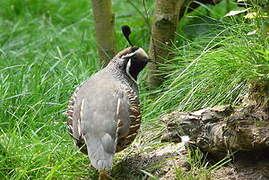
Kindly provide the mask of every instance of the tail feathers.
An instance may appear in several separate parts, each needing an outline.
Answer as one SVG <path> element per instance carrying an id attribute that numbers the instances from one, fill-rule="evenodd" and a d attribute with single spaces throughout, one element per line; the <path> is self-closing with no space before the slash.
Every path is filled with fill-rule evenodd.
<path id="1" fill-rule="evenodd" d="M 101 170 L 108 170 L 112 168 L 112 164 L 113 160 L 114 152 L 107 152 L 104 147 L 102 143 L 101 139 L 95 138 L 91 137 L 93 138 L 84 138 L 87 146 L 88 154 L 90 160 L 93 167 L 94 166 L 96 169 Z"/>
<path id="2" fill-rule="evenodd" d="M 110 158 L 105 160 L 101 160 L 91 159 L 91 163 L 96 169 L 101 170 L 110 170 L 112 166 L 112 155 Z"/>

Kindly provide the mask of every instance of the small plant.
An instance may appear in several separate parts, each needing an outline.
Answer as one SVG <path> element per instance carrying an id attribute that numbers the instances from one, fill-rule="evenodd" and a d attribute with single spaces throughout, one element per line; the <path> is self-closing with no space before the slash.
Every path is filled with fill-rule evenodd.
<path id="1" fill-rule="evenodd" d="M 189 170 L 186 171 L 180 168 L 176 169 L 176 179 L 181 180 L 210 180 L 211 178 L 211 173 L 216 170 L 224 166 L 231 161 L 231 158 L 228 156 L 218 162 L 214 164 L 213 165 L 208 162 L 207 163 L 206 155 L 203 153 L 198 149 L 188 149 L 188 156 L 187 165 L 189 169 Z"/>

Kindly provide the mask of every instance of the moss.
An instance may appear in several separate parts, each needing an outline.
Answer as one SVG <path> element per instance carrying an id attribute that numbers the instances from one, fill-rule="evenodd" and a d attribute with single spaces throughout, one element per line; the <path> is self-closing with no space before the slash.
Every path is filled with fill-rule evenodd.
<path id="1" fill-rule="evenodd" d="M 262 121 L 257 121 L 255 124 L 256 127 L 264 127 L 268 126 L 268 122 Z"/>

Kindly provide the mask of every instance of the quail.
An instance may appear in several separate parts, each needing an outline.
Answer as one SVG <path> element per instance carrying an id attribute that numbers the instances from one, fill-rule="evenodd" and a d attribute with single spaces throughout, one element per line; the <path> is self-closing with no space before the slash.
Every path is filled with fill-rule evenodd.
<path id="1" fill-rule="evenodd" d="M 76 144 L 83 153 L 88 154 L 92 166 L 101 171 L 111 170 L 113 157 L 115 153 L 125 149 L 128 145 L 132 143 L 136 136 L 140 127 L 141 119 L 139 100 L 138 94 L 137 77 L 140 71 L 144 69 L 149 60 L 148 56 L 143 49 L 132 45 L 129 40 L 130 28 L 127 26 L 123 26 L 122 31 L 131 46 L 121 51 L 110 61 L 106 67 L 90 77 L 90 78 L 77 87 L 69 103 L 67 114 L 68 116 L 68 120 L 67 124 L 71 135 L 74 139 Z"/>

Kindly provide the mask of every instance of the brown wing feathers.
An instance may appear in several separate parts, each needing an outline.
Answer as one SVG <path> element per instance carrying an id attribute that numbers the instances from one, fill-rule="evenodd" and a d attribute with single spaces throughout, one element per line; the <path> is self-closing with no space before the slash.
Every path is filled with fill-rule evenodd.
<path id="1" fill-rule="evenodd" d="M 69 133 L 75 140 L 75 144 L 80 148 L 80 151 L 86 154 L 87 154 L 87 148 L 85 144 L 84 140 L 81 135 L 81 125 L 80 127 L 81 121 L 81 113 L 82 109 L 81 108 L 82 104 L 81 102 L 77 109 L 75 109 L 75 104 L 77 100 L 77 93 L 79 89 L 83 83 L 81 85 L 77 87 L 70 100 L 68 105 L 67 114 L 68 120 L 67 122 Z"/>
<path id="2" fill-rule="evenodd" d="M 128 132 L 126 135 L 121 137 L 118 135 L 119 139 L 118 137 L 117 143 L 116 152 L 118 152 L 124 149 L 129 145 L 132 143 L 136 136 L 140 127 L 141 119 L 140 110 L 139 101 L 137 96 L 133 90 L 130 90 L 126 92 L 129 100 L 130 105 L 129 112 L 129 120 L 130 122 Z M 119 125 L 123 124 L 125 122 L 118 121 L 118 127 L 120 127 Z"/>

